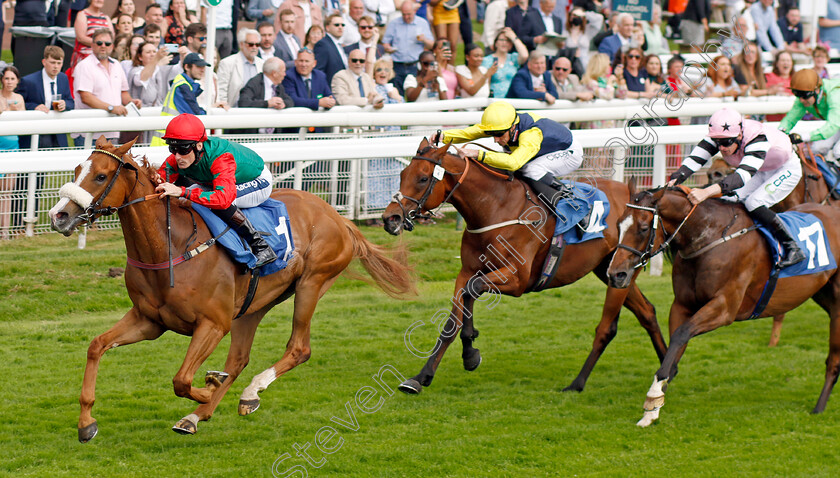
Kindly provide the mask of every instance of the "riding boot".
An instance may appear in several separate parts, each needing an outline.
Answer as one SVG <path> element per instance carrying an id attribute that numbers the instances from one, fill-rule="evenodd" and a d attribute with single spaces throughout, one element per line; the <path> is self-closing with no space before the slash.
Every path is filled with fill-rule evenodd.
<path id="1" fill-rule="evenodd" d="M 570 196 L 571 192 L 565 185 L 555 180 L 554 177 L 547 173 L 540 180 L 536 180 L 525 177 L 524 178 L 534 191 L 540 196 L 544 204 L 551 206 L 552 211 L 555 211 L 557 205 L 561 200 Z"/>
<path id="2" fill-rule="evenodd" d="M 254 268 L 258 268 L 276 260 L 277 256 L 270 246 L 247 218 L 237 206 L 232 205 L 228 208 L 223 210 L 213 210 L 223 221 L 232 226 L 237 233 L 246 240 L 257 260 Z"/>
<path id="3" fill-rule="evenodd" d="M 771 210 L 765 206 L 762 206 L 749 212 L 750 216 L 758 222 L 770 228 L 773 235 L 783 247 L 784 255 L 776 266 L 781 269 L 797 264 L 807 258 L 790 234 L 781 219 Z"/>

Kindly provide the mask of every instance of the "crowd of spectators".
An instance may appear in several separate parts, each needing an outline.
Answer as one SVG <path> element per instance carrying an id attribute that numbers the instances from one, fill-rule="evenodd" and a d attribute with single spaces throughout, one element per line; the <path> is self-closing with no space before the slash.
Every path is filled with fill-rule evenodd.
<path id="1" fill-rule="evenodd" d="M 814 68 L 827 79 L 830 47 L 840 47 L 840 0 L 828 0 L 824 12 L 819 12 L 820 46 L 811 49 L 805 41 L 798 1 L 726 1 L 724 13 L 732 18 L 730 32 L 720 37 L 710 32 L 711 0 L 689 0 L 683 13 L 670 15 L 665 28 L 661 6 L 655 1 L 651 21 L 637 21 L 629 14 L 610 11 L 610 1 L 576 0 L 479 0 L 479 20 L 483 22 L 483 33 L 473 38 L 470 11 L 462 0 L 222 0 L 216 8 L 216 66 L 206 64 L 208 10 L 200 0 L 171 0 L 164 4 L 150 3 L 140 13 L 132 0 L 119 0 L 113 11 L 104 11 L 105 0 L 47 0 L 47 17 L 31 8 L 32 1 L 18 0 L 15 9 L 15 25 L 73 24 L 77 37 L 66 73 L 54 71 L 59 49 L 50 46 L 44 53 L 44 69 L 12 85 L 3 80 L 2 95 L 23 94 L 26 109 L 57 110 L 48 99 L 57 94 L 63 101 L 60 110 L 98 108 L 116 115 L 130 114 L 131 106 L 163 106 L 163 114 L 205 113 L 203 106 L 285 109 L 294 106 L 317 110 L 345 104 L 380 109 L 384 104 L 474 97 L 529 98 L 546 102 L 652 98 L 659 92 L 678 91 L 687 96 L 734 97 L 790 94 L 790 77 L 796 69 L 793 55 L 812 54 Z M 685 60 L 678 54 L 711 40 L 719 44 L 705 78 L 688 81 L 681 73 Z M 763 64 L 761 52 L 772 52 L 773 64 Z M 212 82 L 208 92 L 199 83 L 207 74 Z M 245 20 L 255 21 L 256 28 L 240 27 Z M 463 64 L 455 64 L 458 51 L 463 51 Z M 45 79 L 57 80 L 48 93 Z M 1 109 L 16 109 L 11 99 Z"/>

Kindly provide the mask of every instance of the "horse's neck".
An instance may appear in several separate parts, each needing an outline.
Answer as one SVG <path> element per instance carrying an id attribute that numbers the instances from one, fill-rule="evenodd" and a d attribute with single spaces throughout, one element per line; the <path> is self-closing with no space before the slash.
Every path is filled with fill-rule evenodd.
<path id="1" fill-rule="evenodd" d="M 692 248 L 709 243 L 726 235 L 732 234 L 751 223 L 751 220 L 744 209 L 738 203 L 729 203 L 713 200 L 707 200 L 699 204 L 693 212 L 691 204 L 683 197 L 672 197 L 665 208 L 661 209 L 666 225 L 664 232 L 669 235 L 678 232 L 673 242 L 678 249 Z M 679 232 L 675 231 L 685 219 L 685 223 Z"/>

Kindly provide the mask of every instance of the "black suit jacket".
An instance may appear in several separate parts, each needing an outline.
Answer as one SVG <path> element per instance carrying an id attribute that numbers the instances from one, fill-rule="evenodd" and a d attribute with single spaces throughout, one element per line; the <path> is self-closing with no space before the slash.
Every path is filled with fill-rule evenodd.
<path id="1" fill-rule="evenodd" d="M 42 104 L 51 107 L 51 102 L 46 100 L 43 85 L 43 70 L 39 70 L 23 77 L 18 88 L 18 92 L 23 96 L 26 110 L 33 110 L 38 106 Z M 59 72 L 56 78 L 56 94 L 61 94 L 62 98 L 65 102 L 65 111 L 74 110 L 75 104 L 70 90 L 68 77 L 63 73 Z M 58 135 L 51 135 L 54 139 L 55 145 L 62 147 L 68 146 L 66 133 Z M 23 150 L 29 148 L 31 144 L 31 136 L 27 136 L 19 135 L 20 146 Z"/>
<path id="2" fill-rule="evenodd" d="M 535 46 L 533 39 L 545 32 L 545 27 L 539 12 L 536 8 L 530 7 L 524 12 L 519 6 L 514 6 L 506 11 L 505 22 L 505 26 L 511 28 L 522 41 L 529 50 L 533 50 Z"/>
<path id="3" fill-rule="evenodd" d="M 329 36 L 326 36 L 315 44 L 314 49 L 314 54 L 316 62 L 316 68 L 326 74 L 327 79 L 327 83 L 331 83 L 332 77 L 339 71 L 347 68 L 343 61 L 335 43 Z"/>
<path id="4" fill-rule="evenodd" d="M 265 93 L 265 74 L 258 74 L 249 80 L 241 90 L 237 106 L 239 107 L 262 108 L 268 108 L 268 101 L 264 99 Z M 294 100 L 286 93 L 282 84 L 275 86 L 275 96 L 281 97 L 287 107 L 294 107 Z"/>

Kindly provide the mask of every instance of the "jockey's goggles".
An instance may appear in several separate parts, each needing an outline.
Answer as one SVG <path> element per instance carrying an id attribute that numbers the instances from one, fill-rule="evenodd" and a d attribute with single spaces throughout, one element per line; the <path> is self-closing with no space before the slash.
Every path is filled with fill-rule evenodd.
<path id="1" fill-rule="evenodd" d="M 817 96 L 817 92 L 815 91 L 792 90 L 793 93 L 797 98 L 804 99 L 812 98 Z"/>
<path id="2" fill-rule="evenodd" d="M 194 149 L 197 143 L 193 142 L 171 142 L 168 144 L 170 153 L 179 155 L 184 156 L 190 154 Z"/>
<path id="3" fill-rule="evenodd" d="M 738 139 L 737 137 L 730 137 L 726 138 L 712 138 L 713 142 L 719 147 L 728 147 L 736 143 Z"/>
<path id="4" fill-rule="evenodd" d="M 485 134 L 492 137 L 501 137 L 510 130 L 506 129 L 504 130 L 488 131 L 484 131 L 484 135 Z"/>

